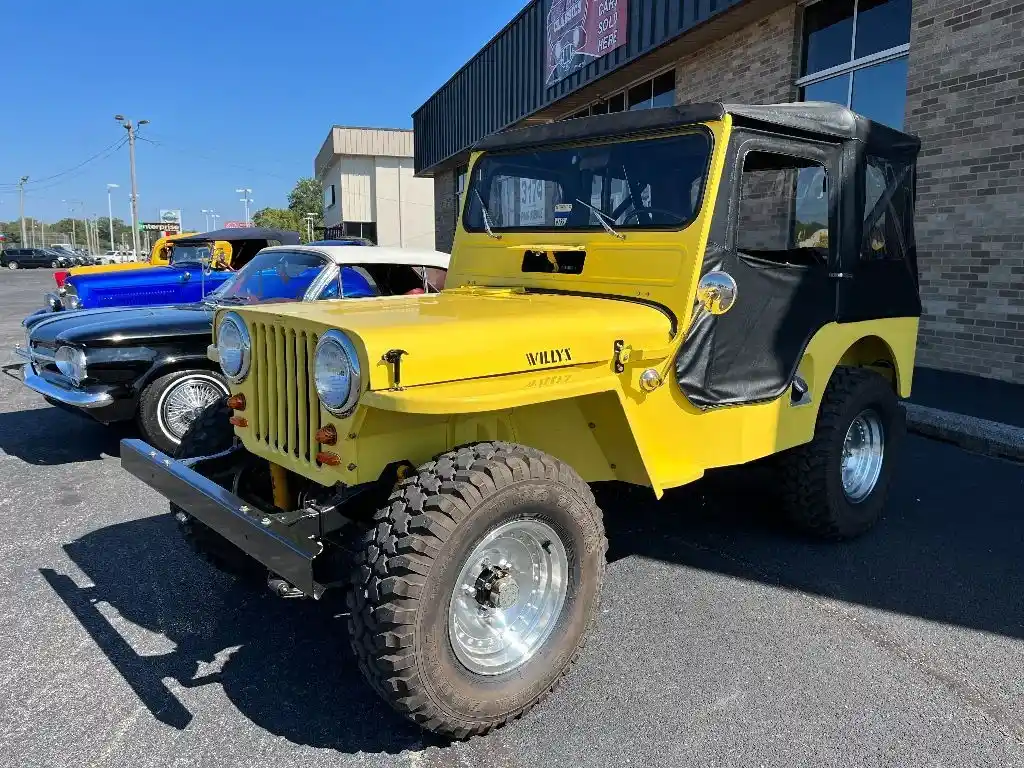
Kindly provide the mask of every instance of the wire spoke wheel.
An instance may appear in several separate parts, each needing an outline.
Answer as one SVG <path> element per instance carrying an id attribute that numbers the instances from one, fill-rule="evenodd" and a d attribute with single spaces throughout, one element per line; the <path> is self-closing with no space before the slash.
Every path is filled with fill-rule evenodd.
<path id="1" fill-rule="evenodd" d="M 176 442 L 180 441 L 197 416 L 211 404 L 228 393 L 223 384 L 212 376 L 202 375 L 195 375 L 185 377 L 174 383 L 163 392 L 158 403 L 157 413 L 161 429 Z"/>
<path id="2" fill-rule="evenodd" d="M 843 489 L 848 499 L 854 503 L 864 500 L 874 489 L 881 474 L 884 457 L 885 435 L 882 421 L 878 413 L 872 409 L 866 409 L 857 415 L 851 423 L 844 440 L 842 451 L 841 476 Z"/>
<path id="3" fill-rule="evenodd" d="M 565 601 L 568 578 L 568 560 L 564 546 L 556 532 L 544 522 L 531 519 L 521 519 L 506 523 L 491 531 L 471 552 L 457 580 L 449 605 L 449 637 L 456 656 L 466 668 L 477 674 L 496 675 L 515 669 L 528 661 L 546 641 L 557 621 Z"/>

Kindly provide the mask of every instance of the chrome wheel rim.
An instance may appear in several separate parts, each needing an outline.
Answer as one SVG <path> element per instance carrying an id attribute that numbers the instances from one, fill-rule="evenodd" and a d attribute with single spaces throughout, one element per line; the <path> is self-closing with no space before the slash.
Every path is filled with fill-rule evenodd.
<path id="1" fill-rule="evenodd" d="M 546 641 L 556 625 L 565 602 L 568 582 L 568 559 L 564 545 L 552 527 L 536 519 L 519 519 L 504 524 L 489 532 L 477 545 L 466 560 L 455 585 L 449 607 L 449 637 L 455 655 L 468 670 L 481 675 L 497 675 L 516 669 L 533 657 Z"/>
<path id="2" fill-rule="evenodd" d="M 204 374 L 185 377 L 167 388 L 161 395 L 157 406 L 158 422 L 163 432 L 174 442 L 179 442 L 200 412 L 219 398 L 228 393 L 224 384 L 213 376 Z"/>
<path id="3" fill-rule="evenodd" d="M 844 493 L 850 501 L 856 503 L 862 501 L 871 494 L 877 484 L 883 466 L 885 437 L 883 424 L 877 412 L 871 409 L 866 409 L 856 416 L 849 427 L 843 444 L 841 468 L 841 476 Z"/>

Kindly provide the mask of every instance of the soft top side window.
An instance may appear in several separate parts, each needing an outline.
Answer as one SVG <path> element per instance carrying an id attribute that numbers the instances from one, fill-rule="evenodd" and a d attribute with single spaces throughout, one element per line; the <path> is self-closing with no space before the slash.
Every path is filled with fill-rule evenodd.
<path id="1" fill-rule="evenodd" d="M 831 236 L 829 218 L 829 187 L 827 171 L 820 162 L 790 155 L 757 150 L 745 154 L 740 183 L 740 195 L 735 228 L 735 246 L 737 250 L 751 257 L 784 264 L 806 266 L 827 263 Z"/>
<path id="2" fill-rule="evenodd" d="M 863 216 L 864 224 L 860 255 L 861 261 L 905 260 L 908 247 L 907 234 L 912 228 L 913 192 L 912 165 L 869 155 L 864 166 L 865 202 Z"/>

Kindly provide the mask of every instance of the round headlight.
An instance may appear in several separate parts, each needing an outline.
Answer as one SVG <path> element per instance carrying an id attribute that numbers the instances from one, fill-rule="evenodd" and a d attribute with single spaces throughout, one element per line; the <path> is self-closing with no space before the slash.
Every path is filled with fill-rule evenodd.
<path id="1" fill-rule="evenodd" d="M 60 297 L 54 292 L 44 294 L 44 299 L 46 307 L 49 311 L 58 311 L 64 308 L 63 307 Z"/>
<path id="2" fill-rule="evenodd" d="M 235 312 L 229 312 L 220 321 L 217 331 L 217 346 L 221 367 L 224 374 L 231 382 L 237 383 L 243 380 L 248 373 L 250 361 L 251 345 L 250 338 L 244 322 Z"/>
<path id="3" fill-rule="evenodd" d="M 55 357 L 55 363 L 60 373 L 77 385 L 86 378 L 86 363 L 84 351 L 68 346 L 62 346 L 57 351 Z"/>
<path id="4" fill-rule="evenodd" d="M 318 342 L 315 354 L 314 376 L 315 386 L 320 400 L 327 410 L 337 415 L 344 415 L 354 407 L 358 399 L 360 391 L 360 371 L 357 353 L 350 339 L 341 332 L 332 330 L 324 334 Z"/>
<path id="5" fill-rule="evenodd" d="M 72 310 L 79 309 L 81 306 L 81 300 L 77 294 L 67 293 L 62 299 L 62 303 L 65 309 Z"/>

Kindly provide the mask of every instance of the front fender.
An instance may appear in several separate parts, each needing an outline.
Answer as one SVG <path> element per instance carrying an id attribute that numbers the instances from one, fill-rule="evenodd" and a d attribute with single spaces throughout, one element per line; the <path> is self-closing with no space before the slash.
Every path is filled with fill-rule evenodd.
<path id="1" fill-rule="evenodd" d="M 357 440 L 352 444 L 353 460 L 361 479 L 372 479 L 398 456 L 420 465 L 439 453 L 463 444 L 485 440 L 504 440 L 537 448 L 570 464 L 588 482 L 616 480 L 652 487 L 659 496 L 661 491 L 636 441 L 619 376 L 613 373 L 609 362 L 588 365 L 395 390 L 367 392 L 362 396 Z"/>

